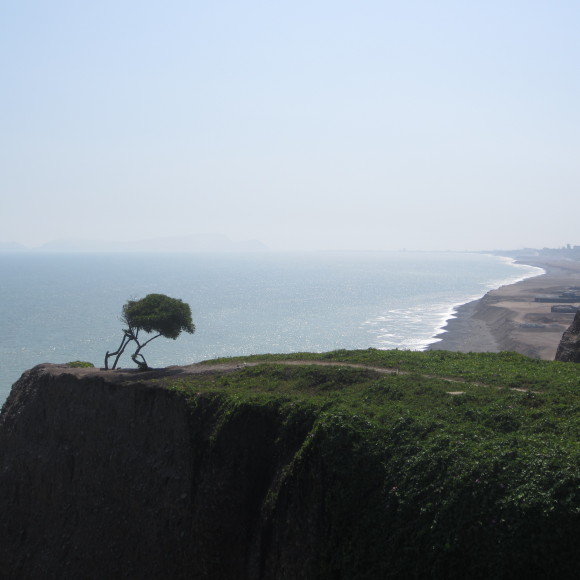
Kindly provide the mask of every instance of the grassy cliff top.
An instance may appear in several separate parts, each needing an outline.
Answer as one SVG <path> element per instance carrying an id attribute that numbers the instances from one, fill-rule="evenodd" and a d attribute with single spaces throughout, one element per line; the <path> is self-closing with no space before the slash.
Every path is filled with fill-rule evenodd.
<path id="1" fill-rule="evenodd" d="M 577 392 L 580 384 L 580 365 L 562 363 L 531 358 L 512 352 L 490 353 L 464 353 L 444 351 L 433 351 L 421 352 L 401 350 L 379 350 L 371 348 L 365 350 L 340 350 L 324 353 L 311 353 L 273 354 L 217 359 L 200 363 L 208 365 L 227 362 L 249 363 L 262 362 L 301 361 L 305 363 L 311 361 L 356 364 L 385 369 L 427 374 L 443 378 L 455 378 L 471 382 L 480 382 L 490 386 L 530 389 L 545 387 L 571 393 Z"/>
<path id="2" fill-rule="evenodd" d="M 261 410 L 264 416 L 278 416 L 286 434 L 299 426 L 308 433 L 292 465 L 294 470 L 307 456 L 316 457 L 339 484 L 339 496 L 325 499 L 331 512 L 360 503 L 361 513 L 372 514 L 372 524 L 346 518 L 345 528 L 363 547 L 373 542 L 383 521 L 392 522 L 379 544 L 382 551 L 388 543 L 394 551 L 411 550 L 413 554 L 405 566 L 416 560 L 431 568 L 438 562 L 462 562 L 461 566 L 480 568 L 484 577 L 509 577 L 508 571 L 521 571 L 521 555 L 525 552 L 529 569 L 556 567 L 564 575 L 573 574 L 578 558 L 574 555 L 580 520 L 580 365 L 531 359 L 514 353 L 474 353 L 386 351 L 371 350 L 242 357 L 201 363 L 209 372 L 176 379 L 165 379 L 168 387 L 185 395 L 197 416 L 209 412 L 218 417 L 215 438 L 224 425 Z M 212 365 L 229 365 L 229 372 L 210 372 Z M 453 577 L 448 568 L 442 568 L 441 577 Z"/>
<path id="3" fill-rule="evenodd" d="M 174 388 L 190 395 L 209 394 L 226 395 L 234 401 L 308 407 L 325 416 L 339 414 L 356 418 L 380 430 L 397 428 L 406 425 L 422 438 L 451 438 L 453 446 L 474 443 L 478 445 L 497 443 L 510 448 L 514 445 L 529 447 L 530 453 L 555 445 L 576 452 L 580 451 L 580 365 L 537 360 L 513 353 L 474 353 L 387 351 L 370 349 L 362 351 L 337 351 L 326 353 L 297 353 L 290 355 L 264 355 L 207 361 L 204 365 L 237 363 L 237 370 L 224 374 L 202 374 L 167 382 Z"/>

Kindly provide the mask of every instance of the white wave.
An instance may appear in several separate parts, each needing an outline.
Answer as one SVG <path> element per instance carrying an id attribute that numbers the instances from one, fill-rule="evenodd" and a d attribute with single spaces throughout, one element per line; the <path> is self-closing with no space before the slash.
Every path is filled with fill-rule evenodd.
<path id="1" fill-rule="evenodd" d="M 518 264 L 514 258 L 503 256 L 495 256 L 491 255 L 499 261 L 509 265 L 521 271 L 518 274 L 514 273 L 514 275 L 499 279 L 493 280 L 487 283 L 486 287 L 490 290 L 496 289 L 502 286 L 514 284 L 527 279 L 545 274 L 546 272 L 543 268 L 519 263 Z"/>
<path id="2" fill-rule="evenodd" d="M 480 299 L 488 292 L 502 286 L 519 282 L 546 273 L 542 268 L 517 263 L 512 258 L 500 256 L 492 256 L 497 260 L 509 265 L 517 270 L 513 275 L 492 279 L 481 284 L 481 291 L 469 293 L 457 298 L 451 303 L 438 302 L 430 304 L 419 303 L 401 308 L 391 308 L 363 323 L 375 337 L 374 347 L 381 349 L 399 348 L 413 350 L 425 350 L 428 346 L 441 340 L 440 336 L 451 319 L 455 318 L 459 307 L 472 301 Z"/>

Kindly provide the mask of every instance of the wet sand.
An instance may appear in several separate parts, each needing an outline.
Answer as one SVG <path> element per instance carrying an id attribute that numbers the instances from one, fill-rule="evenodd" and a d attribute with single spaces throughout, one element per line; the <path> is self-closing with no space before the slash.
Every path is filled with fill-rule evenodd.
<path id="1" fill-rule="evenodd" d="M 554 303 L 535 302 L 533 298 L 549 295 L 558 295 L 572 287 L 580 287 L 580 262 L 537 258 L 519 259 L 520 262 L 545 269 L 546 273 L 514 284 L 504 286 L 489 292 L 482 298 L 464 305 L 458 309 L 456 317 L 449 321 L 442 334 L 438 335 L 440 341 L 430 345 L 429 350 L 446 350 L 464 352 L 489 352 L 514 351 L 531 357 L 549 360 L 553 360 L 562 335 L 574 319 L 574 313 L 555 313 L 550 311 Z M 578 301 L 574 306 L 580 306 Z"/>

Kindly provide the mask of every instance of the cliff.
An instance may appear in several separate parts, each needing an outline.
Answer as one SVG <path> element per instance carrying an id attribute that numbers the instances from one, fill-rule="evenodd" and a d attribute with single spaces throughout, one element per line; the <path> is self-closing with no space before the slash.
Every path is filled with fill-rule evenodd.
<path id="1" fill-rule="evenodd" d="M 46 364 L 27 372 L 15 386 L 0 419 L 1 474 L 0 479 L 1 530 L 0 578 L 229 578 L 262 577 L 261 542 L 266 522 L 260 522 L 265 496 L 276 475 L 301 445 L 312 421 L 297 424 L 279 441 L 282 424 L 277 414 L 258 408 L 238 414 L 216 432 L 220 406 L 210 399 L 202 401 L 194 414 L 179 394 L 136 378 L 134 373 L 107 374 L 83 369 L 68 369 Z M 307 560 L 312 549 L 304 536 L 298 549 L 290 544 L 280 554 L 270 548 L 269 557 L 294 570 Z M 303 497 L 306 509 L 293 525 L 306 525 L 309 498 Z M 272 533 L 284 535 L 287 530 L 273 529 Z"/>
<path id="2" fill-rule="evenodd" d="M 564 333 L 556 351 L 555 361 L 569 362 L 580 363 L 580 312 L 577 312 L 572 323 Z"/>
<path id="3" fill-rule="evenodd" d="M 142 374 L 132 371 L 109 372 L 44 364 L 26 372 L 13 388 L 0 417 L 0 578 L 140 578 L 257 579 L 438 577 L 442 578 L 533 577 L 538 570 L 557 570 L 561 579 L 577 573 L 578 503 L 569 499 L 577 487 L 577 471 L 560 481 L 558 490 L 549 496 L 550 512 L 537 502 L 535 489 L 528 488 L 529 505 L 516 499 L 522 485 L 530 485 L 524 463 L 518 476 L 507 481 L 502 462 L 487 463 L 485 446 L 476 449 L 477 463 L 460 463 L 467 447 L 448 434 L 441 439 L 442 419 L 430 425 L 402 408 L 401 381 L 407 381 L 412 397 L 425 395 L 426 382 L 381 369 L 277 365 L 249 366 L 233 363 L 210 366 L 174 367 Z M 352 413 L 340 398 L 355 390 L 386 408 L 393 416 L 373 419 L 365 412 Z M 508 451 L 528 457 L 524 445 Z M 455 398 L 441 390 L 446 405 Z"/>

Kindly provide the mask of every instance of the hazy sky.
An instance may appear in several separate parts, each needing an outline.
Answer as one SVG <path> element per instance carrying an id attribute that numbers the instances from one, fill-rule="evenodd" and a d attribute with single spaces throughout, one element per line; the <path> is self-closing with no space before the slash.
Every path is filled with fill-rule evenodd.
<path id="1" fill-rule="evenodd" d="M 34 244 L 70 237 L 117 240 L 216 232 L 237 240 L 257 238 L 273 249 L 483 249 L 580 244 L 580 2 L 576 0 L 358 0 L 116 1 L 4 0 L 0 8 L 0 50 L 2 89 L 0 93 L 0 240 Z"/>

